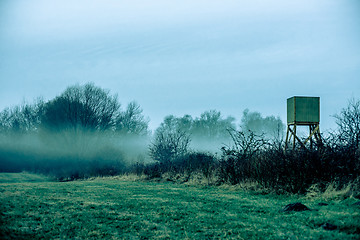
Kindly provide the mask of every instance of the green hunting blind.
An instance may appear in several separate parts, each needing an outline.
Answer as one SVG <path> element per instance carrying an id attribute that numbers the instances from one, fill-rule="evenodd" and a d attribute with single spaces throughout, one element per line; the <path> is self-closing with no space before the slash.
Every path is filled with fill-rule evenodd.
<path id="1" fill-rule="evenodd" d="M 287 99 L 287 130 L 285 146 L 287 148 L 288 144 L 291 142 L 291 138 L 293 138 L 293 150 L 296 145 L 296 141 L 301 145 L 299 146 L 306 148 L 306 144 L 310 141 L 310 146 L 312 149 L 313 143 L 313 138 L 317 143 L 321 143 L 321 138 L 319 126 L 320 120 L 320 97 L 311 97 L 295 96 Z M 305 140 L 301 140 L 296 134 L 297 126 L 309 126 L 309 136 Z"/>

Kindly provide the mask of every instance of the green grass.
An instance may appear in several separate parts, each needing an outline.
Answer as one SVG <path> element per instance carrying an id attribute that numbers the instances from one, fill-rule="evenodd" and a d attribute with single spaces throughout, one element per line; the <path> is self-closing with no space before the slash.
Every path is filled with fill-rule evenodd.
<path id="1" fill-rule="evenodd" d="M 31 182 L 48 182 L 50 179 L 48 177 L 41 175 L 34 174 L 25 172 L 20 172 L 22 173 L 0 173 L 0 183 L 12 183 Z"/>
<path id="2" fill-rule="evenodd" d="M 84 181 L 64 182 L 34 182 L 0 183 L 0 239 L 7 239 L 360 239 L 360 206 L 352 205 L 358 200 L 349 198 L 345 200 L 328 200 L 328 206 L 319 206 L 318 203 L 324 201 L 318 198 L 308 198 L 297 196 L 282 196 L 270 194 L 264 195 L 254 192 L 214 187 L 198 187 L 169 183 L 130 181 L 108 178 Z M 312 209 L 312 211 L 286 213 L 281 210 L 286 204 L 300 201 Z M 321 225 L 327 222 L 337 225 L 339 229 L 332 231 L 322 229 Z M 5 177 L 0 174 L 0 179 Z"/>

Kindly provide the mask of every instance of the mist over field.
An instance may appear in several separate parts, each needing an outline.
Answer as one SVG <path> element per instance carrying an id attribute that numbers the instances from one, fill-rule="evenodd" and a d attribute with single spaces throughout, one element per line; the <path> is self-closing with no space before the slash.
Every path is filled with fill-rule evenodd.
<path id="1" fill-rule="evenodd" d="M 76 177 L 87 177 L 93 175 L 111 175 L 120 174 L 126 165 L 132 164 L 135 162 L 146 162 L 147 158 L 147 148 L 148 140 L 146 137 L 116 136 L 104 133 L 92 133 L 79 131 L 78 133 L 64 131 L 60 133 L 46 132 L 36 133 L 5 135 L 1 135 L 0 140 L 0 148 L 1 156 L 0 167 L 1 171 L 10 172 L 29 171 L 51 175 L 56 172 L 59 168 L 64 168 L 64 171 L 72 171 L 76 174 L 83 174 L 75 172 L 79 170 L 86 172 L 88 168 L 95 168 L 87 175 L 81 175 Z M 100 168 L 99 172 L 95 172 Z"/>
<path id="2" fill-rule="evenodd" d="M 170 161 L 176 156 L 192 151 L 213 154 L 220 154 L 222 147 L 231 145 L 233 140 L 229 132 L 241 128 L 247 131 L 251 130 L 267 138 L 277 138 L 280 142 L 284 135 L 285 127 L 281 120 L 272 116 L 263 118 L 260 113 L 244 110 L 240 126 L 237 126 L 235 117 L 225 117 L 217 110 L 204 111 L 199 117 L 186 116 L 178 117 L 169 114 L 154 132 L 149 130 L 149 121 L 139 104 L 133 101 L 123 108 L 116 95 L 105 89 L 89 83 L 84 85 L 74 85 L 67 88 L 58 96 L 47 102 L 38 97 L 33 103 L 24 103 L 18 106 L 7 108 L 0 113 L 0 170 L 7 172 L 29 171 L 51 175 L 59 179 L 74 179 L 105 175 L 117 175 L 125 172 L 135 164 L 147 164 L 158 161 L 158 152 L 154 153 L 154 148 L 163 147 L 163 151 L 169 151 L 165 157 Z"/>
<path id="3" fill-rule="evenodd" d="M 60 179 L 67 178 L 73 179 L 99 175 L 114 175 L 122 173 L 128 165 L 141 161 L 147 162 L 147 146 L 149 141 L 148 120 L 143 116 L 140 106 L 135 102 L 129 103 L 123 111 L 115 95 L 111 95 L 109 91 L 102 89 L 91 84 L 82 85 L 75 85 L 67 88 L 61 95 L 50 101 L 46 102 L 39 98 L 32 103 L 25 103 L 19 106 L 6 109 L 0 113 L 1 124 L 0 141 L 0 148 L 1 156 L 0 167 L 1 171 L 21 171 L 25 170 L 39 173 L 48 174 Z"/>

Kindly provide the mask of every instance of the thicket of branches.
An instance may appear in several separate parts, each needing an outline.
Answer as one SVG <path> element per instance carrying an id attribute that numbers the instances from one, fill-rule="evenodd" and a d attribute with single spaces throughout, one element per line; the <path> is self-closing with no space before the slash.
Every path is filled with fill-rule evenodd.
<path id="1" fill-rule="evenodd" d="M 228 126 L 222 133 L 226 132 L 231 140 L 231 144 L 222 146 L 220 156 L 209 152 L 196 152 L 182 148 L 178 155 L 171 139 L 174 135 L 164 135 L 165 128 L 161 126 L 157 133 L 159 138 L 155 137 L 150 148 L 151 155 L 156 163 L 145 166 L 137 166 L 137 172 L 146 174 L 151 178 L 165 177 L 171 180 L 178 179 L 180 174 L 186 176 L 180 181 L 186 181 L 190 179 L 192 174 L 201 175 L 208 179 L 210 175 L 214 177 L 213 184 L 238 184 L 244 182 L 255 182 L 267 188 L 271 188 L 281 192 L 302 193 L 306 192 L 309 187 L 316 184 L 321 188 L 332 182 L 336 182 L 340 187 L 352 182 L 359 182 L 360 170 L 360 151 L 359 147 L 360 125 L 360 102 L 352 99 L 347 107 L 335 116 L 339 129 L 323 138 L 322 144 L 311 149 L 298 148 L 294 150 L 286 150 L 281 135 L 285 127 L 279 119 L 272 117 L 261 118 L 261 114 L 245 111 L 240 130 Z M 181 136 L 192 135 L 188 128 L 182 128 L 178 120 L 172 125 L 171 130 L 183 131 Z M 158 159 L 162 154 L 169 150 L 173 151 L 171 157 L 165 157 L 166 161 Z M 188 146 L 189 137 L 179 138 L 179 145 Z M 272 126 L 265 131 L 261 131 L 264 122 Z M 251 126 L 260 126 L 260 128 L 255 128 Z"/>

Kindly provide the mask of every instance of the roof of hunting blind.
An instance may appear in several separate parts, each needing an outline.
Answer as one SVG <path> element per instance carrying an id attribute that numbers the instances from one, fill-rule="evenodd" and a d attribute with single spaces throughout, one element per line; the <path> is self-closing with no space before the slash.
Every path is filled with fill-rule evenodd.
<path id="1" fill-rule="evenodd" d="M 287 123 L 290 124 L 312 124 L 319 123 L 320 121 L 320 97 L 313 97 L 297 96 L 293 96 L 295 97 L 288 98 L 287 101 Z"/>

